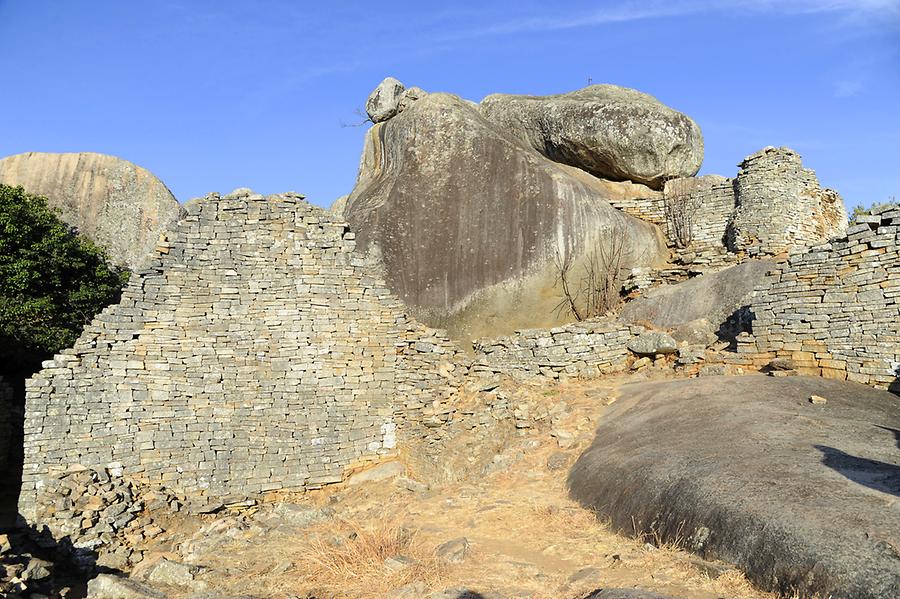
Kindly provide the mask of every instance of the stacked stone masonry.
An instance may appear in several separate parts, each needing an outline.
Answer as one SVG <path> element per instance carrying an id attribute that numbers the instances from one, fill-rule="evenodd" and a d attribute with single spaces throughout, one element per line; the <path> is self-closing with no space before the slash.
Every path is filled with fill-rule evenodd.
<path id="1" fill-rule="evenodd" d="M 729 243 L 733 250 L 746 252 L 749 256 L 776 255 L 796 247 L 808 247 L 843 234 L 847 225 L 847 216 L 843 201 L 835 191 L 821 188 L 813 170 L 804 168 L 799 155 L 788 148 L 767 147 L 748 157 L 740 164 L 740 170 L 734 184 L 737 206 L 731 226 Z"/>
<path id="2" fill-rule="evenodd" d="M 185 204 L 186 215 L 161 242 L 151 267 L 132 276 L 119 302 L 97 316 L 74 345 L 44 364 L 44 369 L 27 382 L 22 513 L 31 513 L 41 481 L 72 464 L 101 468 L 119 462 L 128 476 L 189 495 L 254 494 L 270 490 L 309 488 L 340 480 L 347 469 L 393 451 L 405 423 L 424 419 L 430 407 L 452 395 L 454 378 L 464 374 L 456 347 L 447 338 L 412 321 L 381 281 L 372 276 L 369 262 L 354 252 L 354 237 L 346 225 L 293 194 L 264 197 L 245 190 L 220 198 L 217 194 Z"/>
<path id="3" fill-rule="evenodd" d="M 666 182 L 664 195 L 671 202 L 684 201 L 693 214 L 692 225 L 693 236 L 692 249 L 715 251 L 725 249 L 726 229 L 731 220 L 736 203 L 732 180 L 718 175 L 708 175 L 700 177 L 675 179 Z"/>
<path id="4" fill-rule="evenodd" d="M 657 225 L 665 230 L 666 224 L 664 208 L 664 201 L 662 195 L 658 193 L 654 193 L 645 198 L 634 198 L 630 197 L 616 198 L 610 198 L 608 201 L 613 207 L 635 217 Z"/>
<path id="5" fill-rule="evenodd" d="M 674 179 L 666 182 L 663 193 L 650 195 L 642 199 L 627 198 L 611 200 L 611 204 L 618 209 L 662 227 L 672 240 L 665 208 L 667 202 L 682 203 L 693 216 L 691 250 L 702 259 L 715 263 L 724 251 L 752 256 L 777 255 L 796 247 L 809 247 L 842 235 L 846 230 L 847 217 L 843 201 L 835 191 L 821 188 L 814 171 L 803 167 L 800 155 L 788 148 L 768 147 L 744 159 L 736 178 L 731 179 L 715 175 Z"/>
<path id="6" fill-rule="evenodd" d="M 858 223 L 847 231 L 847 237 L 791 256 L 788 261 L 773 270 L 754 292 L 750 308 L 753 314 L 752 335 L 739 338 L 739 361 L 759 366 L 776 357 L 792 360 L 798 372 L 859 382 L 882 388 L 897 390 L 900 373 L 900 335 L 897 325 L 900 320 L 900 209 L 889 205 L 858 219 Z"/>
<path id="7" fill-rule="evenodd" d="M 476 354 L 472 368 L 473 373 L 503 374 L 515 378 L 525 378 L 543 376 L 556 379 L 570 377 L 590 378 L 625 370 L 630 354 L 626 346 L 632 337 L 644 331 L 643 327 L 626 325 L 603 318 L 545 330 L 541 329 L 518 331 L 512 336 L 489 340 L 479 340 L 474 343 Z"/>

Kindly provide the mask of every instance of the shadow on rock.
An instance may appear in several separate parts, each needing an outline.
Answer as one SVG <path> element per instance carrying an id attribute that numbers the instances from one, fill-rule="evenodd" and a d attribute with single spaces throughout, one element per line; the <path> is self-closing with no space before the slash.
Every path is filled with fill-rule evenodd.
<path id="1" fill-rule="evenodd" d="M 890 432 L 894 435 L 896 444 L 898 449 L 900 449 L 900 430 L 889 427 L 879 425 L 875 425 L 881 429 Z"/>
<path id="2" fill-rule="evenodd" d="M 720 341 L 729 342 L 728 351 L 737 351 L 737 337 L 743 332 L 752 333 L 752 322 L 756 319 L 749 306 L 742 306 L 729 315 L 721 322 L 719 327 L 715 334 Z"/>
<path id="3" fill-rule="evenodd" d="M 41 530 L 24 524 L 24 520 L 20 516 L 19 526 L 0 537 L 0 596 L 27 596 L 37 594 L 53 597 L 64 596 L 68 599 L 78 599 L 86 596 L 88 580 L 96 573 L 95 566 L 98 555 L 91 549 L 74 547 L 68 537 L 57 539 L 45 528 Z M 110 569 L 99 569 L 108 573 L 120 573 Z"/>
<path id="4" fill-rule="evenodd" d="M 828 446 L 816 445 L 813 446 L 823 454 L 822 463 L 852 481 L 869 488 L 896 496 L 900 496 L 900 467 L 889 463 L 858 457 Z M 897 431 L 893 429 L 886 429 L 893 431 L 897 436 Z"/>

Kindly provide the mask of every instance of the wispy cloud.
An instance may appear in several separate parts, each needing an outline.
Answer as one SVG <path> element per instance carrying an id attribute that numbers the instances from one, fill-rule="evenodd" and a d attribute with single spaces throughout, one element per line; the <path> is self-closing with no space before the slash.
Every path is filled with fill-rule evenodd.
<path id="1" fill-rule="evenodd" d="M 561 16 L 557 13 L 536 15 L 503 21 L 482 27 L 450 32 L 443 39 L 451 40 L 522 33 L 555 31 L 653 19 L 688 16 L 706 13 L 731 14 L 746 14 L 750 12 L 761 14 L 796 15 L 831 13 L 856 21 L 877 21 L 882 24 L 900 24 L 900 0 L 671 0 L 667 2 L 619 2 L 609 3 L 604 8 L 580 13 Z"/>
<path id="2" fill-rule="evenodd" d="M 851 80 L 841 80 L 834 82 L 834 96 L 838 98 L 847 98 L 859 95 L 863 90 L 863 82 L 857 79 Z"/>

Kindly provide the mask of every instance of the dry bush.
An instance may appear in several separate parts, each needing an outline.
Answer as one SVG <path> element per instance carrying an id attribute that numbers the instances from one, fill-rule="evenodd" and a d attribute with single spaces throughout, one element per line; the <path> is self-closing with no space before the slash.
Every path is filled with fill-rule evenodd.
<path id="1" fill-rule="evenodd" d="M 343 520 L 330 524 L 327 531 L 311 539 L 295 554 L 295 569 L 304 581 L 304 588 L 315 589 L 316 598 L 335 597 L 373 598 L 389 596 L 390 592 L 413 581 L 422 581 L 430 588 L 439 585 L 446 573 L 447 566 L 436 557 L 434 551 L 418 539 L 417 533 L 402 526 L 398 518 L 381 520 L 370 526 Z M 385 561 L 400 556 L 410 558 L 414 562 L 400 569 L 393 569 L 385 565 Z"/>
<path id="2" fill-rule="evenodd" d="M 624 262 L 627 257 L 625 231 L 617 230 L 610 235 L 606 243 L 600 243 L 587 257 L 580 280 L 576 285 L 572 280 L 573 254 L 567 251 L 563 254 L 557 249 L 554 258 L 557 276 L 562 292 L 563 298 L 555 308 L 555 313 L 566 312 L 579 321 L 603 315 L 616 306 L 621 300 L 621 291 L 625 276 Z"/>
<path id="3" fill-rule="evenodd" d="M 669 180 L 664 189 L 664 214 L 667 226 L 668 238 L 678 248 L 683 249 L 689 247 L 693 240 L 693 231 L 694 217 L 700 207 L 692 196 L 685 180 Z"/>

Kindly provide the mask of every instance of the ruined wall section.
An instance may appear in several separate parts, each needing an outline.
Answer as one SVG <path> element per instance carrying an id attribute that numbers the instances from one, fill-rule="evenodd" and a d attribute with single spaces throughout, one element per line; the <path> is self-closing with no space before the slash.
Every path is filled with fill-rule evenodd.
<path id="1" fill-rule="evenodd" d="M 732 179 L 716 175 L 672 179 L 666 182 L 663 193 L 616 198 L 609 201 L 613 206 L 627 213 L 662 227 L 673 247 L 674 236 L 666 215 L 666 203 L 683 203 L 692 216 L 693 241 L 687 250 L 678 250 L 677 255 L 687 251 L 716 266 L 721 256 L 727 252 L 752 257 L 780 254 L 795 248 L 809 247 L 843 235 L 847 226 L 846 209 L 840 196 L 833 190 L 821 188 L 814 171 L 803 167 L 800 155 L 788 148 L 767 147 L 747 157 L 741 164 L 737 177 Z"/>
<path id="2" fill-rule="evenodd" d="M 655 224 L 665 230 L 666 224 L 663 196 L 659 193 L 649 193 L 644 197 L 632 197 L 628 196 L 607 198 L 607 200 L 613 207 L 639 219 Z"/>
<path id="3" fill-rule="evenodd" d="M 732 251 L 745 252 L 750 256 L 776 255 L 796 247 L 809 247 L 843 234 L 847 227 L 847 214 L 842 200 L 835 191 L 821 188 L 814 171 L 803 167 L 800 156 L 789 148 L 776 148 L 769 146 L 745 158 L 735 181 L 737 205 L 732 224 L 729 243 Z"/>
<path id="4" fill-rule="evenodd" d="M 634 355 L 627 349 L 628 343 L 637 335 L 645 331 L 643 327 L 623 324 L 607 318 L 600 318 L 549 329 L 518 330 L 514 335 L 493 339 L 476 341 L 474 345 L 476 354 L 472 366 L 472 373 L 500 374 L 518 379 L 542 376 L 554 379 L 567 378 L 593 378 L 625 370 L 628 358 Z"/>
<path id="5" fill-rule="evenodd" d="M 103 468 L 118 462 L 129 477 L 175 489 L 186 495 L 250 495 L 268 490 L 309 488 L 340 480 L 347 469 L 394 450 L 405 419 L 420 419 L 428 404 L 451 394 L 457 348 L 444 337 L 408 319 L 399 302 L 372 274 L 368 261 L 354 252 L 354 236 L 345 225 L 293 194 L 266 197 L 237 192 L 221 198 L 215 195 L 185 205 L 186 215 L 160 244 L 159 254 L 148 269 L 135 274 L 125 288 L 120 303 L 104 310 L 86 329 L 73 348 L 61 352 L 27 383 L 22 509 L 27 514 L 44 477 L 73 464 Z"/>
<path id="6" fill-rule="evenodd" d="M 754 316 L 752 335 L 739 338 L 738 353 L 746 362 L 761 365 L 776 357 L 790 359 L 801 373 L 848 380 L 896 390 L 900 367 L 900 334 L 896 325 L 900 320 L 900 208 L 885 207 L 859 219 L 860 223 L 849 229 L 847 237 L 795 255 L 771 272 L 755 291 L 750 308 Z"/>

